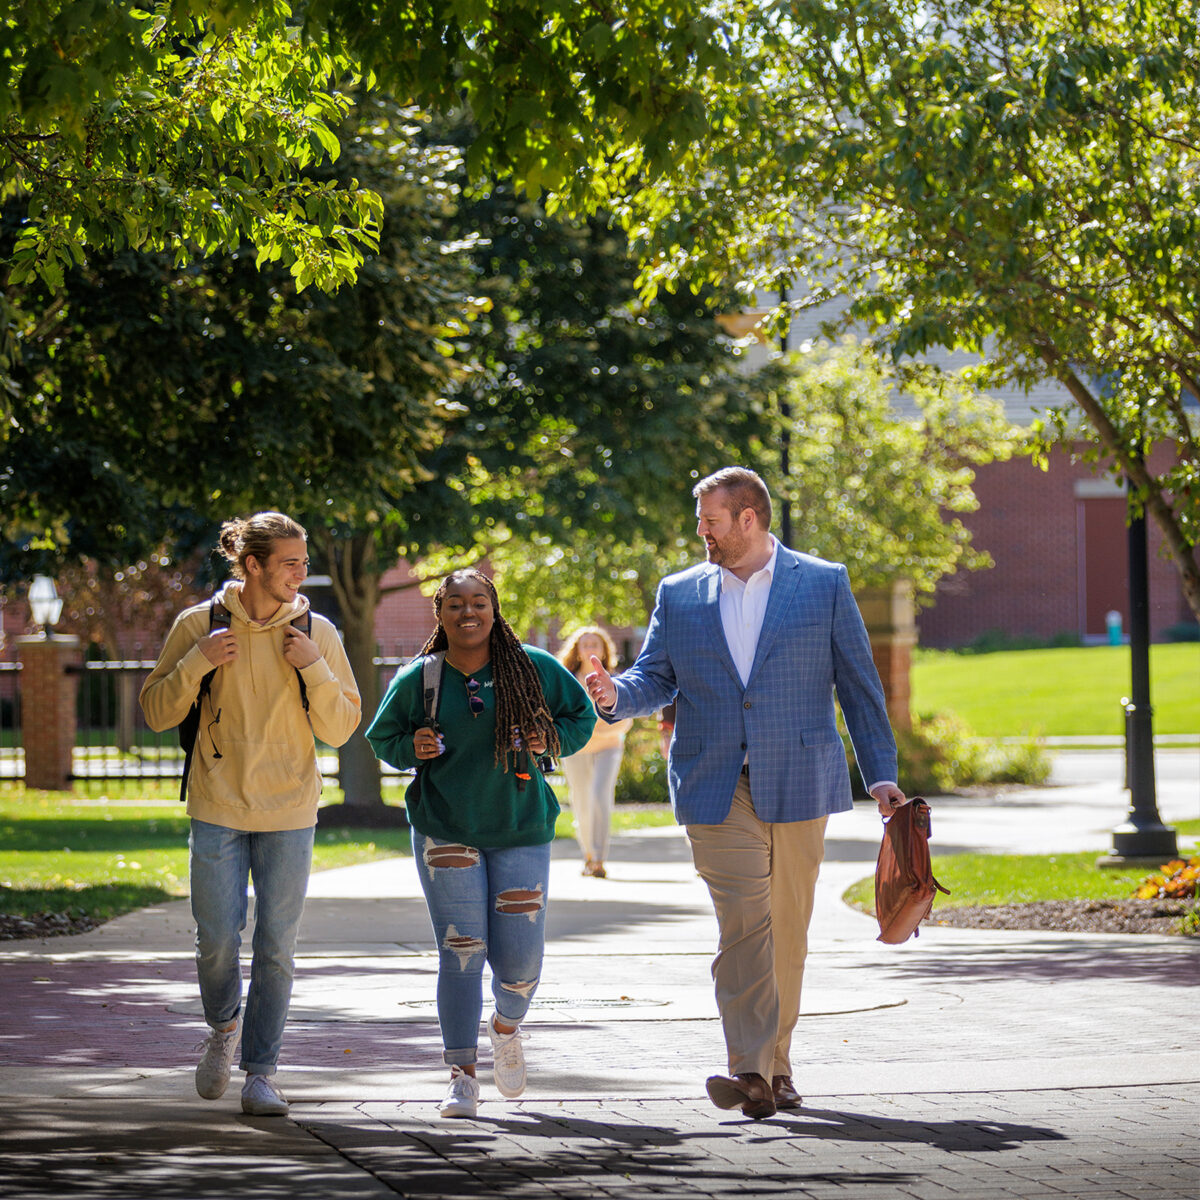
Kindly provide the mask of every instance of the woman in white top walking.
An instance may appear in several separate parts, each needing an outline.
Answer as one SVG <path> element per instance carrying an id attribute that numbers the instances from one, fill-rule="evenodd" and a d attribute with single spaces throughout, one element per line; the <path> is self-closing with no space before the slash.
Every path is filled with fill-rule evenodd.
<path id="1" fill-rule="evenodd" d="M 606 878 L 605 860 L 608 856 L 616 786 L 626 734 L 632 723 L 630 719 L 609 724 L 598 722 L 590 740 L 580 751 L 560 760 L 569 790 L 569 801 L 575 820 L 576 836 L 585 860 L 583 875 Z M 581 681 L 592 670 L 591 659 L 595 655 L 611 673 L 616 663 L 616 649 L 609 635 L 598 626 L 586 626 L 574 632 L 560 652 L 559 661 Z"/>

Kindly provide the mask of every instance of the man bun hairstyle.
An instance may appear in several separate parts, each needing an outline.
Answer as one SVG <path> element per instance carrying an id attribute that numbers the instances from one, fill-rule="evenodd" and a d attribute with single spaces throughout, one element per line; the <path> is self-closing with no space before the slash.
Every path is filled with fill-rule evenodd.
<path id="1" fill-rule="evenodd" d="M 763 530 L 769 531 L 772 517 L 772 504 L 770 494 L 764 482 L 756 472 L 747 468 L 731 466 L 720 469 L 701 480 L 693 489 L 693 496 L 697 499 L 719 489 L 725 491 L 730 511 L 736 516 L 745 508 L 753 509 Z"/>
<path id="2" fill-rule="evenodd" d="M 494 766 L 502 766 L 504 773 L 520 770 L 521 755 L 512 748 L 512 729 L 518 726 L 527 745 L 539 733 L 543 738 L 549 755 L 558 756 L 561 748 L 536 668 L 512 629 L 501 614 L 498 594 L 491 578 L 474 568 L 454 570 L 442 580 L 435 594 L 433 604 L 437 627 L 420 651 L 419 656 L 448 649 L 448 641 L 442 621 L 442 605 L 449 585 L 469 579 L 482 583 L 491 597 L 493 620 L 489 646 L 494 683 L 495 715 Z"/>
<path id="3" fill-rule="evenodd" d="M 307 540 L 307 531 L 291 518 L 281 512 L 259 512 L 247 518 L 233 518 L 222 523 L 217 549 L 230 564 L 231 573 L 238 579 L 246 579 L 246 559 L 253 556 L 262 566 L 269 557 L 276 542 L 296 538 Z"/>

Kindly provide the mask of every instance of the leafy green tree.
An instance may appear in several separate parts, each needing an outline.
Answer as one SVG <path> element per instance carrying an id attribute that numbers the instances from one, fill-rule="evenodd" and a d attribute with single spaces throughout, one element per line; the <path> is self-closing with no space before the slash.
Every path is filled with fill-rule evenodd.
<path id="1" fill-rule="evenodd" d="M 649 305 L 636 296 L 636 267 L 619 236 L 598 220 L 581 226 L 548 217 L 541 207 L 500 190 L 460 214 L 458 154 L 431 141 L 409 116 L 378 100 L 368 103 L 334 171 L 351 171 L 379 190 L 385 201 L 379 251 L 366 257 L 356 286 L 331 295 L 299 289 L 287 271 L 256 269 L 249 254 L 179 269 L 163 256 L 126 254 L 70 272 L 56 329 L 27 354 L 0 486 L 12 501 L 7 570 L 83 554 L 120 564 L 161 534 L 164 522 L 194 510 L 210 523 L 233 511 L 278 505 L 302 517 L 334 582 L 345 623 L 346 644 L 369 711 L 374 710 L 373 627 L 382 574 L 401 556 L 414 559 L 439 550 L 457 562 L 548 537 L 648 544 L 678 536 L 679 512 L 661 480 L 678 480 L 685 497 L 692 475 L 730 457 L 753 392 L 713 319 L 713 303 L 680 294 Z M 368 808 L 378 800 L 378 774 L 368 752 L 350 745 L 343 760 L 348 794 Z M 55 491 L 38 485 L 65 470 L 76 498 L 104 493 L 103 507 L 54 508 Z M 470 232 L 480 225 L 493 234 L 486 243 Z"/>
<path id="2" fill-rule="evenodd" d="M 940 578 L 957 570 L 969 571 L 991 566 L 990 556 L 971 547 L 971 535 L 957 515 L 978 508 L 972 486 L 975 465 L 1008 458 L 1020 440 L 1017 431 L 1005 421 L 1000 405 L 979 395 L 956 378 L 928 368 L 895 369 L 847 338 L 838 345 L 818 344 L 787 358 L 781 396 L 788 408 L 790 473 L 780 493 L 791 505 L 794 548 L 846 564 L 854 588 L 883 587 L 901 578 L 911 580 L 917 600 L 929 602 Z M 917 409 L 914 417 L 904 416 L 895 406 L 896 392 L 902 391 Z M 760 452 L 767 461 L 777 456 L 776 446 L 763 446 Z"/>
<path id="3" fill-rule="evenodd" d="M 65 272 L 92 251 L 170 250 L 178 264 L 250 244 L 262 263 L 282 262 L 300 283 L 332 288 L 350 280 L 378 230 L 379 198 L 352 178 L 318 180 L 307 168 L 339 153 L 335 131 L 350 101 L 341 84 L 358 73 L 412 104 L 447 113 L 467 107 L 476 133 L 469 154 L 472 176 L 511 173 L 532 194 L 549 187 L 567 201 L 593 207 L 608 197 L 615 181 L 662 170 L 705 130 L 707 118 L 697 85 L 705 75 L 722 69 L 733 45 L 725 24 L 688 0 L 643 0 L 613 8 L 590 0 L 506 0 L 500 3 L 427 1 L 366 6 L 347 0 L 313 0 L 294 6 L 283 0 L 149 0 L 145 4 L 15 0 L 0 17 L 0 201 L 18 195 L 27 206 L 21 230 L 3 263 L 0 365 L 12 359 L 38 317 L 16 289 L 35 277 L 55 291 Z"/>
<path id="4" fill-rule="evenodd" d="M 379 100 L 362 109 L 362 130 L 348 135 L 359 171 L 370 171 L 391 205 L 390 226 L 362 289 L 349 290 L 337 300 L 299 286 L 290 272 L 257 270 L 252 251 L 178 269 L 167 256 L 128 252 L 73 270 L 65 283 L 55 324 L 37 343 L 26 343 L 11 420 L 5 428 L 0 488 L 7 522 L 5 573 L 28 573 L 42 554 L 129 563 L 157 544 L 164 523 L 191 532 L 186 510 L 213 520 L 231 507 L 308 504 L 315 488 L 328 498 L 327 520 L 343 519 L 359 500 L 401 488 L 422 472 L 420 456 L 434 442 L 444 411 L 438 404 L 454 368 L 449 336 L 459 333 L 473 302 L 466 291 L 466 247 L 446 235 L 447 179 L 459 167 L 456 150 L 416 145 L 416 126 L 406 112 Z"/>
<path id="5" fill-rule="evenodd" d="M 735 25 L 742 10 L 755 7 L 740 0 L 714 7 L 687 0 L 416 0 L 394 5 L 364 5 L 347 0 L 310 0 L 305 8 L 305 29 L 352 54 L 394 94 L 443 115 L 465 108 L 473 128 L 467 166 L 473 182 L 506 178 L 533 197 L 542 189 L 579 210 L 605 209 L 612 195 L 635 179 L 654 177 L 682 160 L 693 144 L 709 136 L 711 92 L 723 79 L 737 79 L 740 54 Z"/>
<path id="6" fill-rule="evenodd" d="M 467 378 L 458 398 L 470 409 L 465 421 L 452 429 L 444 450 L 464 456 L 454 484 L 470 492 L 472 522 L 465 540 L 420 548 L 428 570 L 440 571 L 465 555 L 490 560 L 518 628 L 545 628 L 549 621 L 589 614 L 606 621 L 641 621 L 665 563 L 681 563 L 691 520 L 691 485 L 718 465 L 745 458 L 752 438 L 765 429 L 763 382 L 745 367 L 740 347 L 721 332 L 715 317 L 724 307 L 721 294 L 676 293 L 647 302 L 636 291 L 637 266 L 621 233 L 599 217 L 573 223 L 549 216 L 541 206 L 499 187 L 465 215 L 489 235 L 479 254 L 479 293 L 490 301 L 474 330 L 479 356 L 493 369 Z"/>
<path id="7" fill-rule="evenodd" d="M 637 264 L 628 254 L 623 237 L 600 220 L 572 222 L 550 217 L 541 206 L 498 186 L 458 214 L 460 228 L 482 233 L 474 251 L 476 315 L 455 343 L 457 360 L 470 366 L 458 379 L 439 441 L 421 458 L 425 474 L 350 525 L 330 530 L 326 547 L 340 603 L 360 608 L 365 639 L 380 595 L 379 576 L 400 557 L 421 562 L 425 578 L 486 558 L 497 572 L 507 614 L 520 630 L 546 625 L 548 618 L 577 615 L 584 596 L 599 597 L 632 615 L 661 572 L 652 550 L 673 545 L 680 531 L 680 496 L 687 505 L 692 479 L 738 453 L 761 426 L 754 413 L 755 384 L 741 371 L 739 354 L 714 321 L 714 300 L 681 294 L 648 304 L 636 294 Z M 353 801 L 373 805 L 372 762 L 364 759 Z"/>
<path id="8" fill-rule="evenodd" d="M 89 250 L 168 250 L 179 264 L 218 251 L 254 245 L 260 263 L 282 261 L 302 287 L 316 280 L 329 287 L 352 280 L 364 248 L 374 246 L 379 216 L 378 198 L 347 180 L 340 187 L 305 172 L 313 164 L 338 155 L 337 129 L 351 100 L 336 84 L 354 68 L 350 58 L 296 37 L 286 4 L 69 4 L 55 0 L 22 0 L 0 20 L 0 198 L 20 197 L 26 206 L 25 221 L 6 257 L 5 292 L 37 277 L 55 291 L 69 266 L 81 264 Z M 23 333 L 19 315 L 10 309 L 10 337 Z"/>
<path id="9" fill-rule="evenodd" d="M 815 303 L 838 298 L 846 322 L 865 329 L 899 361 L 941 346 L 982 355 L 979 385 L 1058 380 L 1074 402 L 1066 411 L 1046 415 L 1043 439 L 1086 437 L 1092 454 L 1129 479 L 1134 497 L 1160 526 L 1192 608 L 1200 615 L 1200 458 L 1194 404 L 1200 393 L 1200 350 L 1195 299 L 1200 290 L 1197 231 L 1200 131 L 1200 13 L 1194 0 L 1029 5 L 1000 0 L 853 0 L 834 6 L 815 0 L 757 8 L 740 44 L 759 64 L 743 76 L 737 117 L 717 124 L 671 180 L 653 183 L 622 214 L 659 285 L 737 279 L 747 290 L 788 288 Z M 1172 452 L 1165 467 L 1151 467 L 1151 451 L 1164 445 Z"/>
<path id="10" fill-rule="evenodd" d="M 449 220 L 457 200 L 461 160 L 457 150 L 424 139 L 415 113 L 375 96 L 362 99 L 342 136 L 346 154 L 330 171 L 358 173 L 385 202 L 378 249 L 365 258 L 356 286 L 331 294 L 301 289 L 290 271 L 256 266 L 252 251 L 178 270 L 164 255 L 123 253 L 107 263 L 78 268 L 67 277 L 57 331 L 25 357 L 0 488 L 11 500 L 9 574 L 49 556 L 66 559 L 84 555 L 119 564 L 160 539 L 175 515 L 196 513 L 210 539 L 213 524 L 231 513 L 277 506 L 302 517 L 333 578 L 344 621 L 347 650 L 369 713 L 378 705 L 374 627 L 379 575 L 392 563 L 397 513 L 417 481 L 430 475 L 423 461 L 458 414 L 446 397 L 460 368 L 454 348 L 478 302 L 469 294 L 471 244 Z M 355 789 L 364 769 L 378 799 L 378 772 L 366 743 L 356 738 L 343 759 L 347 790 Z M 73 482 L 68 498 L 106 495 L 102 509 L 56 507 L 66 488 L 38 486 L 64 468 Z"/>

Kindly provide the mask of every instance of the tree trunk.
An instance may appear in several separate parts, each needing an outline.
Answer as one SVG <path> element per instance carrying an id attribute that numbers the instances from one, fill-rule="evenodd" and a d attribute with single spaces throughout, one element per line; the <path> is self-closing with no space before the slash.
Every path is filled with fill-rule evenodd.
<path id="1" fill-rule="evenodd" d="M 122 754 L 132 754 L 136 744 L 136 720 L 138 712 L 138 680 L 134 675 L 121 670 L 116 676 L 116 699 L 117 705 L 115 735 L 116 748 Z"/>
<path id="2" fill-rule="evenodd" d="M 363 734 L 378 709 L 381 693 L 378 668 L 374 664 L 376 649 L 374 626 L 379 594 L 379 577 L 373 539 L 367 534 L 338 539 L 325 532 L 320 536 L 343 621 L 344 646 L 362 699 L 363 722 L 339 752 L 339 775 L 345 798 L 344 804 L 323 810 L 323 823 L 374 826 L 406 823 L 401 809 L 382 803 L 380 766 Z"/>
<path id="3" fill-rule="evenodd" d="M 116 709 L 114 725 L 114 738 L 116 749 L 120 755 L 132 754 L 135 748 L 138 708 L 138 691 L 134 677 L 122 671 L 115 675 L 115 695 Z M 107 662 L 121 661 L 124 657 L 118 631 L 118 621 L 111 615 L 119 612 L 119 595 L 115 585 L 101 586 L 102 609 L 105 615 L 102 624 L 104 650 Z"/>

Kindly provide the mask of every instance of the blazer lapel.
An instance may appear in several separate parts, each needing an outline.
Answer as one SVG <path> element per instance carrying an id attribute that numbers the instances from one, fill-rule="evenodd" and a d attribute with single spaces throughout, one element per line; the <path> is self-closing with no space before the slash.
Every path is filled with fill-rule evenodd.
<path id="1" fill-rule="evenodd" d="M 757 671 L 771 651 L 772 645 L 783 626 L 802 571 L 800 560 L 786 553 L 784 548 L 780 546 L 765 613 L 747 686 L 752 682 Z"/>
<path id="2" fill-rule="evenodd" d="M 704 615 L 710 642 L 717 650 L 719 660 L 740 687 L 741 680 L 729 649 L 723 626 L 720 608 L 720 589 L 721 571 L 718 566 L 700 576 L 698 584 L 699 600 L 704 609 Z"/>

